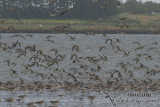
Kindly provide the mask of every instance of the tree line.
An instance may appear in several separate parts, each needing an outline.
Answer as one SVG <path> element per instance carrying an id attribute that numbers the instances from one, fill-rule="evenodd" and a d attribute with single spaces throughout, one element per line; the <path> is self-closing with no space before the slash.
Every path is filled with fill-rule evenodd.
<path id="1" fill-rule="evenodd" d="M 131 0 L 127 0 L 127 2 L 123 4 L 123 7 L 121 12 L 132 12 L 137 11 L 139 13 L 148 13 L 155 12 L 160 13 L 160 3 L 156 3 L 151 1 L 145 2 L 144 3 L 141 1 Z"/>
<path id="2" fill-rule="evenodd" d="M 107 18 L 114 15 L 118 14 L 122 12 L 132 12 L 137 11 L 138 13 L 142 13 L 159 12 L 160 14 L 160 4 L 155 3 L 151 2 L 147 2 L 143 3 L 139 1 L 133 0 L 127 0 L 127 2 L 123 3 L 122 4 L 122 8 L 117 8 L 118 3 L 117 0 L 106 0 L 110 2 L 108 6 L 105 8 L 101 8 L 102 5 L 104 5 L 104 0 L 47 0 L 49 1 L 43 0 L 18 0 L 14 1 L 10 0 L 1 0 L 0 11 L 2 18 L 7 18 L 26 19 L 31 19 L 35 18 L 46 19 L 96 19 L 103 18 L 101 19 Z M 51 14 L 56 12 L 66 10 L 64 9 L 70 8 L 70 10 L 62 15 L 54 16 L 56 17 L 51 16 Z"/>

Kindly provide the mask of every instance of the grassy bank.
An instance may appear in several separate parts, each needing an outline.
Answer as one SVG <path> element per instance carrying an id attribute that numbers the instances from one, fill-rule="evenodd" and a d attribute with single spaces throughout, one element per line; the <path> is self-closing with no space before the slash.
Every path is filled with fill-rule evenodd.
<path id="1" fill-rule="evenodd" d="M 159 31 L 160 29 L 159 27 L 160 23 L 160 14 L 153 15 L 141 14 L 133 14 L 135 15 L 128 13 L 123 13 L 115 16 L 113 16 L 107 19 L 91 20 L 84 20 L 70 19 L 64 20 L 46 19 L 22 19 L 18 20 L 12 19 L 3 19 L 5 20 L 3 24 L 1 24 L 1 32 L 4 32 L 7 28 L 9 26 L 14 26 L 14 30 L 16 31 L 23 30 L 21 31 L 30 30 L 34 30 L 36 31 L 41 30 L 51 31 L 54 27 L 59 26 L 63 26 L 69 24 L 70 24 L 72 29 L 69 30 L 76 31 L 96 31 L 115 30 L 137 30 L 148 30 Z M 121 25 L 118 19 L 123 18 L 121 17 L 125 17 L 127 18 L 126 23 L 127 23 L 129 27 L 127 28 L 123 27 L 125 28 L 120 29 Z"/>

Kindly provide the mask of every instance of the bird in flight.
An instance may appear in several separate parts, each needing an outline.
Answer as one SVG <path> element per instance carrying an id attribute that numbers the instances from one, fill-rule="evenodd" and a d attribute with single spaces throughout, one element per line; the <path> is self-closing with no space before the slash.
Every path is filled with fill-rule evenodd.
<path id="1" fill-rule="evenodd" d="M 9 32 L 14 30 L 14 27 L 12 25 L 8 27 L 6 31 Z"/>
<path id="2" fill-rule="evenodd" d="M 110 1 L 107 1 L 103 2 L 103 4 L 99 7 L 102 8 L 105 10 L 110 4 Z"/>

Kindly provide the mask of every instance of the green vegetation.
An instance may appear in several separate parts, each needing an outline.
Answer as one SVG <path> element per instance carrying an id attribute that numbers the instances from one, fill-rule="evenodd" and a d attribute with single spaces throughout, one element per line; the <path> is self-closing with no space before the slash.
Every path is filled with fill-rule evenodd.
<path id="1" fill-rule="evenodd" d="M 17 30 L 50 30 L 57 26 L 63 26 L 69 24 L 71 25 L 72 30 L 79 30 L 83 31 L 88 30 L 94 30 L 98 31 L 105 30 L 113 30 L 120 29 L 121 24 L 120 23 L 118 20 L 123 17 L 126 17 L 127 19 L 126 23 L 130 26 L 127 28 L 122 28 L 121 30 L 159 30 L 160 21 L 157 20 L 160 20 L 160 14 L 153 15 L 141 14 L 134 14 L 126 13 L 122 13 L 117 15 L 116 15 L 106 19 L 92 20 L 87 20 L 69 19 L 64 19 L 66 20 L 60 19 L 53 19 L 55 20 L 47 19 L 43 19 L 45 20 L 39 19 L 21 19 L 17 21 L 14 19 L 5 19 L 5 22 L 2 24 L 1 25 L 2 28 L 6 28 L 8 26 L 13 25 L 16 31 Z"/>
<path id="2" fill-rule="evenodd" d="M 4 18 L 24 19 L 71 19 L 90 20 L 94 20 L 105 19 L 118 14 L 128 12 L 128 13 L 137 12 L 140 14 L 144 14 L 153 12 L 160 13 L 160 4 L 151 2 L 147 2 L 143 3 L 141 1 L 131 0 L 127 0 L 127 2 L 126 3 L 116 2 L 119 0 L 106 0 L 109 1 L 109 5 L 104 8 L 102 8 L 104 5 L 104 0 L 57 0 L 52 0 L 55 2 L 47 2 L 47 0 L 17 0 L 14 2 L 11 0 L 2 0 L 2 4 L 0 4 L 0 13 L 3 19 Z M 58 12 L 59 11 L 63 11 L 68 8 L 71 7 L 69 11 L 68 11 L 62 15 L 58 15 L 54 17 L 50 16 L 50 14 L 53 14 Z"/>
<path id="3" fill-rule="evenodd" d="M 160 13 L 160 4 L 151 2 L 147 2 L 143 3 L 139 1 L 133 0 L 129 0 L 125 3 L 119 2 L 116 1 L 118 0 L 107 0 L 109 1 L 109 5 L 105 5 L 105 8 L 103 7 L 105 3 L 104 0 L 100 0 L 96 1 L 92 0 L 57 0 L 53 2 L 47 2 L 43 0 L 16 0 L 15 2 L 6 0 L 2 0 L 2 2 L 0 10 L 1 18 L 1 22 L 5 21 L 1 24 L 0 29 L 1 31 L 5 31 L 10 25 L 14 26 L 14 30 L 36 30 L 43 30 L 52 31 L 54 27 L 58 26 L 62 26 L 70 24 L 71 25 L 71 29 L 69 30 L 76 31 L 94 31 L 117 30 L 156 30 L 160 31 Z M 49 15 L 52 14 L 59 12 L 67 10 L 66 9 L 70 10 L 66 12 L 62 15 L 58 15 L 53 17 Z M 126 21 L 124 23 L 120 23 L 119 19 L 123 17 L 126 17 Z M 151 11 L 152 12 L 158 13 L 154 15 L 150 15 Z M 120 29 L 124 24 L 126 25 Z M 130 14 L 132 13 L 137 13 L 135 14 Z M 70 6 L 71 8 L 69 9 Z"/>

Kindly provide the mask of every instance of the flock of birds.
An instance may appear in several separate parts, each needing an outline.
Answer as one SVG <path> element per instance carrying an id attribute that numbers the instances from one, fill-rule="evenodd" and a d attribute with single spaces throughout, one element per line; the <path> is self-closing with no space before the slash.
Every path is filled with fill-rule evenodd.
<path id="1" fill-rule="evenodd" d="M 159 91 L 160 87 L 160 79 L 158 78 L 160 73 L 158 62 L 160 61 L 159 54 L 160 50 L 157 41 L 147 45 L 144 45 L 139 42 L 134 42 L 127 45 L 129 49 L 124 48 L 124 43 L 119 38 L 113 37 L 108 37 L 105 33 L 101 38 L 100 43 L 92 43 L 93 46 L 87 45 L 84 42 L 85 47 L 83 47 L 83 42 L 79 35 L 66 35 L 62 39 L 60 35 L 58 36 L 50 35 L 38 37 L 37 40 L 35 35 L 29 34 L 24 35 L 16 34 L 9 37 L 1 36 L 0 43 L 0 58 L 0 65 L 2 68 L 0 71 L 1 78 L 0 87 L 0 91 L 10 91 L 12 94 L 18 91 L 23 91 L 23 93 L 27 93 L 33 91 L 38 93 L 42 93 L 46 90 L 52 93 L 62 89 L 69 91 L 73 93 L 79 91 L 83 93 L 86 93 L 90 91 L 102 92 L 113 91 L 117 92 L 122 91 L 128 91 L 133 90 L 142 92 L 147 91 Z M 44 100 L 41 101 L 31 102 L 25 105 L 44 104 Z M 14 102 L 16 98 L 10 97 L 5 99 L 6 102 Z M 19 96 L 19 100 L 23 99 L 28 95 L 24 94 Z M 96 99 L 96 96 L 89 96 L 88 94 L 88 98 L 92 100 Z M 90 39 L 96 36 L 90 36 Z M 41 43 L 37 44 L 38 40 Z"/>
<path id="2" fill-rule="evenodd" d="M 113 100 L 112 100 L 107 92 L 110 91 L 118 92 L 121 91 L 128 91 L 133 90 L 142 92 L 147 91 L 160 91 L 160 79 L 158 79 L 160 72 L 158 62 L 160 61 L 159 54 L 160 50 L 157 41 L 147 45 L 144 45 L 139 42 L 134 42 L 127 44 L 129 49 L 124 48 L 123 43 L 119 38 L 108 37 L 106 33 L 104 33 L 100 44 L 96 44 L 91 47 L 87 45 L 83 49 L 83 42 L 81 45 L 77 45 L 81 42 L 77 36 L 73 35 L 65 35 L 65 38 L 61 38 L 55 39 L 56 36 L 52 35 L 48 35 L 42 40 L 41 44 L 35 45 L 40 40 L 35 40 L 35 36 L 31 34 L 22 35 L 20 34 L 16 34 L 11 36 L 4 41 L 5 36 L 1 36 L 0 41 L 0 65 L 2 68 L 0 71 L 0 91 L 7 91 L 11 92 L 11 96 L 4 99 L 0 98 L 0 102 L 4 101 L 10 104 L 15 102 L 19 102 L 24 103 L 24 99 L 27 97 L 27 93 L 33 92 L 37 92 L 38 95 L 46 91 L 53 93 L 63 89 L 63 90 L 75 93 L 75 92 L 79 91 L 84 94 L 86 94 L 91 91 L 102 92 L 108 95 L 105 97 L 110 99 L 113 105 L 116 106 Z M 25 105 L 29 107 L 44 106 L 46 100 L 39 100 L 26 103 Z M 65 32 L 65 29 L 71 28 L 69 24 L 67 25 L 54 27 L 53 30 L 59 33 Z M 74 7 L 70 7 L 62 11 L 57 11 L 50 14 L 52 16 L 62 15 L 69 11 Z M 118 20 L 122 25 L 120 29 L 124 27 L 128 28 L 128 24 L 126 23 L 127 17 L 123 17 Z M 53 106 L 46 106 L 49 107 L 57 107 L 60 102 L 59 100 L 51 100 L 50 103 Z M 110 1 L 103 1 L 105 2 L 99 7 L 105 9 L 110 5 Z M 87 95 L 88 99 L 93 103 L 97 96 Z M 9 26 L 5 31 L 9 32 L 14 30 L 14 26 Z M 23 94 L 13 97 L 17 91 L 21 91 Z M 117 8 L 122 8 L 122 4 L 119 0 L 118 3 Z M 92 32 L 87 34 L 90 35 L 96 35 Z M 68 39 L 69 45 L 64 41 Z M 98 0 L 92 0 L 92 2 L 98 2 Z M 61 43 L 58 39 L 64 39 Z M 157 62 L 153 65 L 149 65 L 153 62 Z M 63 94 L 60 94 L 59 97 L 63 97 Z M 49 0 L 50 2 L 54 2 L 54 0 Z M 4 19 L 0 23 L 4 23 Z M 81 96 L 80 100 L 84 100 Z M 15 2 L 17 0 L 11 0 Z M 86 42 L 92 42 L 91 40 Z M 137 12 L 131 13 L 136 14 Z M 92 49 L 94 51 L 92 54 Z"/>

